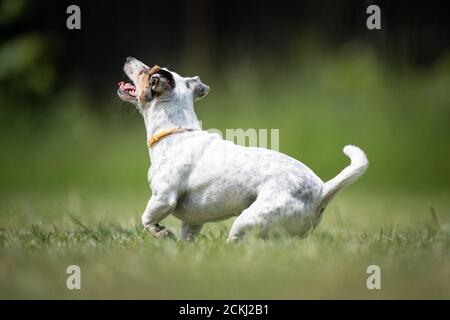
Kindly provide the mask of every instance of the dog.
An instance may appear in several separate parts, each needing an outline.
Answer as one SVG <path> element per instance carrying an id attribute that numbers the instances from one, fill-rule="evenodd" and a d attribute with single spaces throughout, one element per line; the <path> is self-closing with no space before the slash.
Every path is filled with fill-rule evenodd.
<path id="1" fill-rule="evenodd" d="M 194 102 L 206 96 L 210 89 L 197 77 L 183 77 L 175 72 L 157 66 L 149 67 L 135 58 L 128 57 L 123 68 L 131 83 L 119 82 L 117 93 L 121 99 L 134 105 L 143 116 L 147 134 L 147 141 L 151 163 L 148 176 L 152 194 L 142 216 L 142 224 L 154 237 L 174 237 L 173 233 L 159 223 L 171 214 L 182 221 L 181 230 L 181 240 L 195 239 L 206 222 L 213 222 L 237 216 L 228 235 L 227 242 L 239 241 L 253 231 L 263 238 L 273 230 L 281 229 L 292 235 L 305 235 L 307 231 L 317 226 L 328 203 L 338 191 L 352 183 L 364 173 L 368 166 L 367 156 L 359 147 L 346 145 L 343 150 L 352 162 L 334 178 L 324 183 L 314 172 L 302 163 L 286 155 L 269 149 L 239 146 L 230 141 L 224 140 L 218 135 L 202 130 L 194 108 Z"/>

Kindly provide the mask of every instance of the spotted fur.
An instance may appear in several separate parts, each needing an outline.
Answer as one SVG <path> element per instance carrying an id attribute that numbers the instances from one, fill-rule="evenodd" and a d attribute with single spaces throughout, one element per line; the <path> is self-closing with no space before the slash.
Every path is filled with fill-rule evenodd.
<path id="1" fill-rule="evenodd" d="M 150 100 L 139 100 L 137 106 L 143 115 L 147 132 L 147 140 L 156 133 L 176 127 L 188 128 L 192 130 L 170 135 L 162 139 L 149 150 L 151 161 L 148 178 L 152 191 L 152 195 L 142 216 L 142 224 L 155 236 L 170 235 L 159 223 L 171 214 L 182 221 L 181 235 L 183 239 L 191 239 L 199 233 L 204 223 L 216 221 L 236 216 L 227 241 L 241 240 L 250 230 L 259 230 L 261 235 L 266 235 L 269 231 L 281 229 L 295 235 L 302 235 L 319 223 L 326 205 L 337 192 L 354 181 L 363 174 L 369 164 L 363 150 L 353 146 L 346 146 L 343 151 L 351 160 L 351 164 L 330 181 L 324 183 L 313 171 L 300 162 L 284 154 L 263 148 L 243 147 L 222 139 L 220 136 L 201 130 L 194 108 L 194 101 L 203 97 L 208 93 L 209 87 L 203 84 L 198 77 L 183 77 L 172 71 L 154 67 L 150 69 L 157 73 L 163 70 L 173 78 L 174 86 L 162 95 Z M 135 59 L 128 59 L 123 69 L 138 89 L 143 90 L 147 86 L 140 82 L 149 80 L 138 76 L 143 72 L 150 70 L 146 65 Z"/>

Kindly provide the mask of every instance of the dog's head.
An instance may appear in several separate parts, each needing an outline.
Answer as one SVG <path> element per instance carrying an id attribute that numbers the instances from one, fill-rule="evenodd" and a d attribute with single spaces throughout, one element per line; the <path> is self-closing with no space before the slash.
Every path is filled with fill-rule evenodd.
<path id="1" fill-rule="evenodd" d="M 119 97 L 125 101 L 133 104 L 141 109 L 145 109 L 151 102 L 165 101 L 169 102 L 176 98 L 191 99 L 195 101 L 200 99 L 207 95 L 209 87 L 201 82 L 200 77 L 183 77 L 174 72 L 156 65 L 151 68 L 134 58 L 128 57 L 124 65 L 124 71 L 133 83 L 127 83 L 122 81 L 118 83 L 119 88 L 117 92 Z"/>

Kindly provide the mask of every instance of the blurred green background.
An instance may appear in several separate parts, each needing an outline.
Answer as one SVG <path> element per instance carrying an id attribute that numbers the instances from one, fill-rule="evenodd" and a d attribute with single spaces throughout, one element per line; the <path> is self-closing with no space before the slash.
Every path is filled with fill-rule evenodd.
<path id="1" fill-rule="evenodd" d="M 431 2 L 427 10 L 413 3 L 407 8 L 381 1 L 383 30 L 370 31 L 365 28 L 365 8 L 372 2 L 322 3 L 284 1 L 275 8 L 253 1 L 240 4 L 236 2 L 180 1 L 173 5 L 149 2 L 129 2 L 134 13 L 124 13 L 120 2 L 81 2 L 82 30 L 70 31 L 65 28 L 67 3 L 36 2 L 1 0 L 0 23 L 3 30 L 0 46 L 0 298 L 315 298 L 392 298 L 425 297 L 450 298 L 449 276 L 450 170 L 449 125 L 450 115 L 450 72 L 449 25 L 438 2 Z M 141 232 L 140 216 L 151 193 L 146 178 L 149 163 L 143 122 L 139 113 L 116 97 L 116 81 L 123 80 L 122 63 L 129 54 L 149 64 L 165 65 L 183 75 L 198 75 L 212 88 L 207 98 L 197 103 L 196 110 L 204 128 L 280 129 L 280 151 L 304 162 L 325 181 L 335 176 L 348 162 L 341 149 L 345 144 L 355 144 L 365 149 L 371 165 L 364 177 L 334 200 L 317 232 L 306 240 L 275 239 L 273 243 L 254 241 L 246 247 L 223 247 L 230 221 L 208 226 L 197 244 L 184 244 L 153 240 Z M 365 266 L 370 262 L 383 264 L 388 270 L 389 288 L 378 294 L 365 289 Z M 64 289 L 65 266 L 69 263 L 82 264 L 91 280 L 80 294 Z M 273 279 L 263 289 L 257 284 L 270 273 Z M 167 223 L 175 230 L 180 223 L 171 218 Z"/>

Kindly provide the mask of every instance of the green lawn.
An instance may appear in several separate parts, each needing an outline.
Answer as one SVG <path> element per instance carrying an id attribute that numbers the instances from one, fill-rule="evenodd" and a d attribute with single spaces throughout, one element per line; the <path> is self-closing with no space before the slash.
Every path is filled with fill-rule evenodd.
<path id="1" fill-rule="evenodd" d="M 40 195 L 17 195 L 2 199 L 2 212 L 6 213 L 0 233 L 0 298 L 183 298 L 253 298 L 257 299 L 342 298 L 450 298 L 450 202 L 445 195 L 421 196 L 405 194 L 359 194 L 347 189 L 330 205 L 319 228 L 305 239 L 282 237 L 266 240 L 251 239 L 240 245 L 224 243 L 232 220 L 207 224 L 198 241 L 191 243 L 176 242 L 164 239 L 154 239 L 141 228 L 140 213 L 145 202 L 145 196 L 127 193 L 91 194 L 53 194 L 49 197 Z M 66 267 L 73 264 L 80 266 L 82 290 L 70 290 L 66 289 Z M 366 286 L 366 268 L 373 263 L 381 268 L 381 290 L 368 290 Z M 171 217 L 166 224 L 178 233 L 179 222 Z"/>

